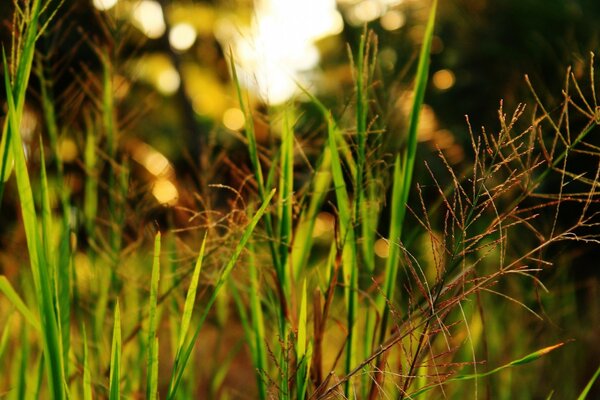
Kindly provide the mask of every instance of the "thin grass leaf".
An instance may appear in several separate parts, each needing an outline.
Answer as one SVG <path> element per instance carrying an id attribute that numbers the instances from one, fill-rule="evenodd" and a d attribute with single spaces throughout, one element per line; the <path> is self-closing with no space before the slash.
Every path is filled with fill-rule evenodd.
<path id="1" fill-rule="evenodd" d="M 5 55 L 3 51 L 3 58 L 5 85 L 7 98 L 9 127 L 13 137 L 11 141 L 12 152 L 15 162 L 15 172 L 30 260 L 40 315 L 43 335 L 43 345 L 45 356 L 45 363 L 50 389 L 54 399 L 63 399 L 65 394 L 65 384 L 61 344 L 53 300 L 53 290 L 51 282 L 50 269 L 45 259 L 43 245 L 40 238 L 37 223 L 37 215 L 30 181 L 24 154 L 22 140 L 18 129 L 22 115 L 17 113 L 13 96 L 13 89 L 9 80 L 8 67 Z"/>
<path id="2" fill-rule="evenodd" d="M 30 7 L 30 12 L 27 16 L 27 26 L 24 33 L 24 38 L 21 49 L 12 49 L 19 53 L 17 57 L 13 57 L 13 61 L 18 60 L 18 65 L 16 69 L 16 75 L 12 83 L 16 115 L 22 115 L 25 101 L 25 96 L 28 85 L 35 52 L 35 43 L 37 38 L 38 24 L 41 8 L 42 0 L 34 0 Z M 19 126 L 13 128 L 13 131 L 9 126 L 11 120 L 7 118 L 3 127 L 3 134 L 0 143 L 0 202 L 2 199 L 4 183 L 10 176 L 14 166 L 13 162 L 14 156 L 11 152 L 11 140 L 14 130 L 18 130 Z M 5 78 L 9 81 L 8 66 L 6 63 Z"/>
<path id="3" fill-rule="evenodd" d="M 582 391 L 578 397 L 577 400 L 584 400 L 586 399 L 594 384 L 600 375 L 600 365 L 590 379 L 586 386 Z"/>
<path id="4" fill-rule="evenodd" d="M 302 287 L 300 307 L 298 322 L 298 327 L 296 348 L 297 366 L 296 380 L 297 390 L 297 399 L 304 399 L 306 394 L 308 380 L 309 362 L 309 356 L 307 353 L 307 333 L 308 329 L 307 318 L 307 285 L 305 279 Z"/>
<path id="5" fill-rule="evenodd" d="M 28 308 L 15 290 L 5 276 L 0 276 L 0 292 L 2 292 L 24 318 L 36 331 L 41 332 L 39 321 L 35 315 Z M 6 328 L 5 331 L 9 331 Z"/>
<path id="6" fill-rule="evenodd" d="M 121 339 L 121 322 L 119 301 L 117 300 L 115 307 L 114 318 L 114 323 L 111 350 L 110 375 L 109 380 L 109 400 L 120 400 L 121 394 L 120 384 L 121 370 L 121 348 L 122 344 Z"/>
<path id="7" fill-rule="evenodd" d="M 258 391 L 260 400 L 266 400 L 267 396 L 267 388 L 263 378 L 262 374 L 267 372 L 267 354 L 264 321 L 260 297 L 258 276 L 255 258 L 254 248 L 251 242 L 248 245 L 249 253 L 250 297 L 250 313 L 252 321 L 252 328 L 254 340 L 253 348 L 255 361 L 254 366 L 256 370 Z"/>
<path id="8" fill-rule="evenodd" d="M 265 213 L 266 209 L 275 193 L 274 189 L 267 197 L 246 228 L 240 240 L 228 262 L 222 270 L 205 308 L 197 325 L 196 330 L 192 338 L 188 343 L 176 357 L 167 395 L 168 400 L 174 399 L 183 376 L 184 371 L 200 332 L 209 312 L 212 307 L 221 288 L 226 282 L 248 240 L 259 221 Z"/>
<path id="9" fill-rule="evenodd" d="M 402 158 L 397 155 L 394 166 L 390 226 L 389 231 L 390 251 L 386 261 L 384 285 L 384 297 L 378 296 L 378 309 L 381 315 L 380 336 L 379 342 L 382 343 L 386 334 L 389 311 L 388 304 L 393 301 L 399 262 L 399 248 L 397 244 L 401 241 L 406 210 L 406 206 L 410 191 L 417 147 L 417 137 L 420 115 L 428 79 L 431 45 L 433 38 L 437 5 L 437 0 L 434 0 L 430 11 L 423 42 L 418 63 L 417 74 L 415 80 L 415 93 L 411 111 L 409 118 L 408 141 L 406 149 Z"/>
<path id="10" fill-rule="evenodd" d="M 195 303 L 198 283 L 203 261 L 207 236 L 208 233 L 206 231 L 196 262 L 188 290 L 183 311 L 181 322 L 180 332 L 176 354 L 179 355 L 184 345 L 186 337 L 187 337 Z"/>
<path id="11" fill-rule="evenodd" d="M 89 361 L 88 347 L 87 336 L 85 326 L 86 325 L 82 325 L 83 337 L 84 352 L 83 365 L 83 400 L 92 400 L 92 388 L 90 368 Z"/>
<path id="12" fill-rule="evenodd" d="M 156 345 L 156 333 L 158 321 L 157 314 L 157 304 L 159 285 L 160 271 L 161 235 L 159 231 L 155 237 L 153 263 L 151 276 L 149 310 L 148 333 L 146 344 L 147 348 L 147 376 L 146 399 L 155 399 L 157 395 L 157 372 L 157 361 L 158 357 Z"/>

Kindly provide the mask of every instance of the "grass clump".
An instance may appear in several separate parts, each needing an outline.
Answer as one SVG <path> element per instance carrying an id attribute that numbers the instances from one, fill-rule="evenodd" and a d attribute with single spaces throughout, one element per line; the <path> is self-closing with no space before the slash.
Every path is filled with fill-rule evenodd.
<path id="1" fill-rule="evenodd" d="M 0 380 L 0 389 L 12 398 L 148 398 L 245 397 L 267 399 L 479 397 L 495 388 L 493 379 L 511 380 L 513 372 L 569 348 L 569 337 L 524 340 L 506 359 L 500 329 L 508 305 L 542 320 L 546 318 L 541 298 L 549 291 L 544 284 L 556 246 L 569 242 L 597 244 L 600 239 L 597 205 L 600 170 L 598 147 L 589 141 L 600 123 L 593 55 L 589 67 L 589 90 L 583 91 L 576 76 L 568 70 L 561 106 L 547 108 L 530 84 L 535 105 L 529 114 L 521 104 L 509 116 L 500 104 L 497 133 L 474 131 L 467 118 L 472 159 L 457 166 L 440 150 L 429 156 L 419 153 L 419 131 L 427 86 L 438 1 L 431 2 L 412 85 L 413 93 L 401 146 L 387 144 L 398 138 L 382 125 L 376 87 L 379 83 L 376 36 L 365 28 L 355 49 L 350 49 L 354 96 L 350 105 L 341 111 L 301 86 L 304 99 L 266 108 L 268 115 L 263 117 L 238 80 L 238 63 L 230 50 L 228 60 L 234 94 L 244 118 L 242 141 L 249 165 L 238 165 L 244 179 L 201 188 L 197 194 L 164 167 L 149 185 L 136 175 L 137 158 L 128 156 L 125 127 L 115 84 L 120 76 L 118 42 L 121 27 L 107 16 L 105 35 L 113 35 L 113 47 L 85 38 L 98 64 L 97 77 L 89 70 L 91 84 L 83 87 L 90 106 L 83 108 L 79 126 L 67 126 L 52 95 L 52 79 L 35 47 L 62 3 L 36 0 L 15 4 L 14 44 L 3 60 L 6 112 L 1 148 L 0 196 L 10 193 L 20 213 L 30 273 L 0 277 L 0 309 L 8 311 L 0 341 L 0 360 L 10 373 Z M 38 149 L 23 141 L 20 130 L 32 66 L 36 65 L 44 126 Z M 84 177 L 80 197 L 69 191 L 73 184 L 58 144 L 74 128 L 83 154 L 77 165 Z M 156 205 L 145 215 L 143 194 L 167 182 L 180 191 L 177 205 Z M 304 125 L 306 119 L 313 121 L 322 139 L 306 147 Z M 588 399 L 599 374 L 597 370 L 577 393 Z M 572 168 L 572 157 L 595 162 L 593 169 L 582 171 Z M 223 208 L 210 190 L 227 192 L 234 198 Z M 230 384 L 235 375 L 256 383 L 235 391 Z M 227 148 L 211 153 L 210 145 L 204 158 L 224 158 Z M 267 120 L 268 140 L 259 136 L 261 119 Z M 565 226 L 559 217 L 566 210 L 576 216 Z M 54 169 L 46 168 L 47 158 L 55 161 Z M 375 252 L 382 245 L 387 254 Z"/>

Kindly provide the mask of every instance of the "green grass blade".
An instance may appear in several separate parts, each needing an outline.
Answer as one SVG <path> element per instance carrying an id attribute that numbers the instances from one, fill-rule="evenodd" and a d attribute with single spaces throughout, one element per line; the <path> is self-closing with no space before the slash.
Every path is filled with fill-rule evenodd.
<path id="1" fill-rule="evenodd" d="M 301 300 L 298 321 L 298 327 L 296 348 L 297 370 L 296 376 L 297 394 L 297 399 L 304 399 L 306 394 L 308 380 L 309 362 L 309 356 L 307 352 L 307 332 L 308 328 L 307 319 L 307 285 L 305 279 L 302 287 Z"/>
<path id="2" fill-rule="evenodd" d="M 37 38 L 38 26 L 38 22 L 41 9 L 41 0 L 34 0 L 30 7 L 30 13 L 27 18 L 27 26 L 24 35 L 23 46 L 21 50 L 15 78 L 12 84 L 16 114 L 21 115 L 23 111 L 24 104 L 35 52 L 35 43 Z M 8 118 L 4 125 L 2 140 L 0 144 L 1 165 L 0 166 L 0 201 L 2 200 L 3 184 L 10 176 L 13 168 L 13 154 L 11 154 L 11 144 L 13 132 L 9 126 L 11 122 Z M 5 69 L 6 80 L 8 80 L 8 69 Z"/>
<path id="3" fill-rule="evenodd" d="M 155 237 L 153 263 L 151 277 L 149 310 L 148 333 L 146 345 L 147 347 L 147 376 L 146 399 L 155 399 L 157 394 L 157 377 L 155 373 L 159 372 L 156 370 L 158 354 L 156 352 L 156 333 L 158 321 L 157 318 L 157 303 L 159 287 L 160 271 L 161 234 L 158 232 Z"/>
<path id="4" fill-rule="evenodd" d="M 29 309 L 12 286 L 5 276 L 0 276 L 0 290 L 20 313 L 24 317 L 25 321 L 29 323 L 35 330 L 39 332 L 41 331 L 40 324 L 37 318 Z"/>
<path id="5" fill-rule="evenodd" d="M 5 54 L 3 52 L 3 61 L 5 76 L 5 85 L 7 97 L 9 127 L 13 138 L 11 142 L 12 153 L 15 161 L 15 173 L 30 260 L 40 315 L 43 335 L 43 345 L 45 356 L 45 363 L 50 389 L 54 399 L 63 399 L 65 394 L 64 389 L 65 384 L 61 345 L 59 337 L 59 333 L 53 300 L 53 290 L 49 273 L 49 267 L 44 256 L 44 251 L 39 234 L 37 223 L 37 215 L 30 181 L 24 154 L 22 141 L 19 131 L 21 117 L 15 106 L 11 84 L 9 80 L 8 65 Z"/>
<path id="6" fill-rule="evenodd" d="M 186 366 L 204 323 L 212 306 L 214 303 L 221 288 L 225 284 L 239 257 L 259 221 L 265 213 L 266 209 L 269 205 L 275 193 L 274 189 L 267 197 L 246 228 L 230 259 L 221 272 L 214 289 L 204 310 L 197 325 L 195 333 L 190 341 L 176 357 L 167 396 L 169 400 L 174 399 L 181 381 Z"/>
<path id="7" fill-rule="evenodd" d="M 288 260 L 289 248 L 292 238 L 292 217 L 293 195 L 293 158 L 294 144 L 293 121 L 291 106 L 284 109 L 281 151 L 280 167 L 279 196 L 279 217 L 278 221 L 279 225 L 279 256 L 280 262 L 285 268 L 279 277 L 286 299 L 289 295 L 289 276 Z"/>
<path id="8" fill-rule="evenodd" d="M 265 400 L 267 397 L 267 388 L 262 374 L 267 372 L 267 353 L 264 320 L 260 298 L 258 276 L 253 245 L 249 242 L 249 256 L 250 292 L 250 313 L 252 320 L 252 328 L 254 335 L 254 350 L 256 359 L 255 364 L 255 368 L 257 372 L 257 382 L 260 400 Z"/>
<path id="9" fill-rule="evenodd" d="M 434 0 L 428 21 L 418 63 L 415 87 L 415 93 L 411 113 L 409 118 L 408 141 L 404 156 L 396 158 L 394 166 L 390 227 L 389 231 L 390 251 L 386 261 L 384 285 L 384 297 L 378 298 L 378 309 L 381 314 L 380 343 L 385 339 L 389 311 L 387 304 L 393 300 L 399 261 L 399 248 L 397 244 L 402 238 L 402 232 L 406 210 L 406 206 L 410 191 L 417 147 L 417 132 L 419 124 L 420 113 L 423 103 L 428 78 L 430 53 L 434 30 L 437 5 L 437 0 Z"/>
<path id="10" fill-rule="evenodd" d="M 590 379 L 586 386 L 582 391 L 578 397 L 577 400 L 584 400 L 586 399 L 594 384 L 600 375 L 600 365 Z"/>
<path id="11" fill-rule="evenodd" d="M 182 315 L 180 333 L 178 342 L 177 353 L 175 354 L 179 354 L 183 348 L 185 341 L 187 337 L 195 303 L 198 283 L 203 261 L 207 236 L 207 233 L 205 233 L 201 247 L 195 266 L 185 301 L 184 310 Z"/>
<path id="12" fill-rule="evenodd" d="M 83 370 L 83 400 L 92 400 L 92 391 L 91 374 L 90 370 L 88 348 L 87 335 L 85 325 L 83 325 L 83 343 L 84 347 Z"/>
<path id="13" fill-rule="evenodd" d="M 121 348 L 122 344 L 121 339 L 121 322 L 119 301 L 117 301 L 115 306 L 113 334 L 112 340 L 109 385 L 109 400 L 120 400 L 120 392 L 121 362 Z"/>

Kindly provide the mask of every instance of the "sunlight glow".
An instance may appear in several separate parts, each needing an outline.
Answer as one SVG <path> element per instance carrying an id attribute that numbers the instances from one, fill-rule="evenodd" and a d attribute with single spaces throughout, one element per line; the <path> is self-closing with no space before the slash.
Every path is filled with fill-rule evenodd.
<path id="1" fill-rule="evenodd" d="M 118 1 L 119 0 L 93 0 L 93 4 L 95 8 L 101 11 L 106 11 L 110 9 L 116 5 Z"/>
<path id="2" fill-rule="evenodd" d="M 169 33 L 169 41 L 171 45 L 174 49 L 179 51 L 183 51 L 187 50 L 192 47 L 197 37 L 196 29 L 190 24 L 186 23 L 179 23 L 172 27 Z"/>
<path id="3" fill-rule="evenodd" d="M 147 36 L 152 39 L 160 38 L 165 33 L 166 29 L 162 7 L 157 1 L 151 0 L 141 0 L 135 7 L 133 13 L 134 24 Z"/>
<path id="4" fill-rule="evenodd" d="M 390 10 L 381 17 L 380 22 L 382 27 L 387 30 L 390 31 L 396 30 L 400 28 L 405 25 L 406 19 L 405 15 L 401 11 L 395 10 Z"/>
<path id="5" fill-rule="evenodd" d="M 259 0 L 257 4 L 250 29 L 236 34 L 233 28 L 231 37 L 226 39 L 233 48 L 241 82 L 253 90 L 269 104 L 281 104 L 298 92 L 297 82 L 306 84 L 306 74 L 318 64 L 320 56 L 315 43 L 322 38 L 340 33 L 343 28 L 343 20 L 336 8 L 335 0 Z"/>
<path id="6" fill-rule="evenodd" d="M 440 90 L 445 90 L 450 89 L 454 85 L 455 81 L 455 75 L 451 70 L 447 69 L 443 69 L 434 73 L 433 78 L 432 76 L 433 83 L 436 88 Z"/>

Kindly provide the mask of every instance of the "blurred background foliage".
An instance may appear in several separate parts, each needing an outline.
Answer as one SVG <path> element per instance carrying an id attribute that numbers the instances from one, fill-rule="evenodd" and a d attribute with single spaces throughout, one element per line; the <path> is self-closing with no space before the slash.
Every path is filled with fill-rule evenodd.
<path id="1" fill-rule="evenodd" d="M 140 220 L 166 219 L 165 205 L 193 206 L 196 192 L 202 194 L 208 184 L 221 183 L 237 188 L 250 173 L 240 132 L 244 124 L 229 74 L 230 51 L 238 65 L 243 85 L 249 89 L 257 119 L 255 123 L 258 141 L 269 142 L 269 119 L 276 118 L 278 105 L 294 97 L 303 109 L 297 136 L 311 161 L 323 143 L 321 119 L 297 87 L 301 85 L 317 95 L 341 119 L 351 119 L 353 82 L 348 47 L 355 48 L 366 23 L 378 36 L 378 60 L 372 101 L 373 129 L 385 129 L 390 133 L 387 145 L 394 149 L 401 145 L 408 101 L 429 4 L 428 0 L 222 0 L 192 1 L 66 0 L 38 45 L 55 98 L 62 131 L 59 146 L 74 197 L 83 191 L 81 161 L 85 130 L 99 97 L 98 76 L 102 76 L 99 54 L 105 50 L 110 57 L 121 138 L 121 151 L 133 160 L 132 171 L 140 180 L 137 209 Z M 522 101 L 532 109 L 535 105 L 523 75 L 527 74 L 549 110 L 560 105 L 567 67 L 572 66 L 575 76 L 585 82 L 590 53 L 600 48 L 600 2 L 596 0 L 441 0 L 432 52 L 430 84 L 426 96 L 420 135 L 421 144 L 415 182 L 429 183 L 421 161 L 426 158 L 434 168 L 444 168 L 435 155 L 438 147 L 457 168 L 469 164 L 470 140 L 465 115 L 469 115 L 472 126 L 498 130 L 497 111 L 500 98 L 509 114 Z M 530 349 L 574 338 L 574 342 L 517 374 L 492 376 L 489 393 L 500 393 L 502 399 L 518 398 L 520 388 L 529 387 L 533 398 L 545 397 L 553 388 L 557 399 L 568 398 L 584 385 L 600 359 L 600 293 L 597 244 L 552 254 L 556 266 L 542 277 L 552 294 L 546 295 L 529 286 L 503 288 L 548 319 L 541 322 L 510 302 L 499 304 L 497 298 L 486 299 L 496 318 L 487 321 L 488 364 L 500 365 Z M 0 260 L 3 275 L 16 274 L 13 261 L 23 237 L 14 219 L 16 203 L 7 189 L 0 217 Z M 24 125 L 33 147 L 42 124 L 37 79 L 33 76 Z M 0 1 L 2 44 L 10 44 L 12 1 Z M 226 208 L 225 198 L 215 200 L 206 207 Z M 528 336 L 516 338 L 512 332 L 528 332 Z"/>

